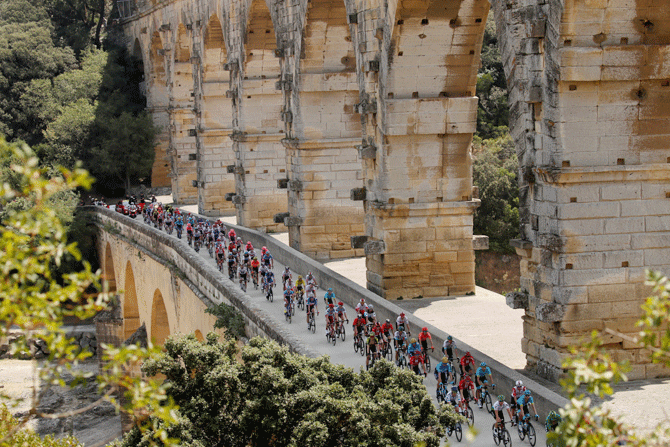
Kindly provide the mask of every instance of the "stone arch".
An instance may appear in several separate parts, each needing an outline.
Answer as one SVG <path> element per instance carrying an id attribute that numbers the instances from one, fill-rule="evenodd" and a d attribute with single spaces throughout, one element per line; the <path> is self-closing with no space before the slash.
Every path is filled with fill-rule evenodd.
<path id="1" fill-rule="evenodd" d="M 201 342 L 205 340 L 205 338 L 200 330 L 195 330 L 194 334 L 197 340 Z"/>
<path id="2" fill-rule="evenodd" d="M 348 22 L 346 9 L 342 0 L 312 0 L 308 5 L 303 43 L 303 53 L 301 57 L 301 72 L 308 73 L 356 72 L 356 59 Z"/>
<path id="3" fill-rule="evenodd" d="M 127 261 L 125 275 L 124 295 L 123 304 L 123 328 L 124 340 L 128 339 L 141 325 L 137 295 L 137 291 L 132 266 L 130 261 Z"/>
<path id="4" fill-rule="evenodd" d="M 151 330 L 150 335 L 152 340 L 155 344 L 162 345 L 171 333 L 167 311 L 162 294 L 159 289 L 156 289 L 153 297 L 151 315 Z"/>
<path id="5" fill-rule="evenodd" d="M 175 47 L 175 63 L 189 63 L 191 55 L 190 43 L 190 39 L 188 31 L 182 22 L 180 23 L 177 30 L 176 40 Z"/>
<path id="6" fill-rule="evenodd" d="M 161 81 L 165 82 L 165 68 L 163 55 L 164 49 L 163 43 L 159 32 L 155 31 L 152 36 L 151 42 L 150 53 L 150 59 L 154 76 L 157 81 Z"/>
<path id="7" fill-rule="evenodd" d="M 253 0 L 248 13 L 245 44 L 245 68 L 244 73 L 246 77 L 253 78 L 263 78 L 278 77 L 280 73 L 279 59 L 275 55 L 274 51 L 277 47 L 275 32 L 271 15 L 265 0 Z"/>
<path id="8" fill-rule="evenodd" d="M 215 79 L 225 81 L 229 76 L 229 72 L 223 70 L 223 65 L 227 59 L 227 50 L 225 44 L 225 40 L 221 23 L 217 15 L 215 14 L 210 17 L 207 25 L 204 38 L 204 81 Z"/>
<path id="9" fill-rule="evenodd" d="M 111 244 L 107 241 L 105 248 L 105 255 L 103 267 L 103 279 L 108 283 L 108 289 L 109 293 L 114 293 L 116 290 L 116 278 L 112 253 Z"/>

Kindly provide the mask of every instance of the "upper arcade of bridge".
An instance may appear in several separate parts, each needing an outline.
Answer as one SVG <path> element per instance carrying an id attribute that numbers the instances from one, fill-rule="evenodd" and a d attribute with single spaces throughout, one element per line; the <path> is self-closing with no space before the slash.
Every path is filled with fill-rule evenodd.
<path id="1" fill-rule="evenodd" d="M 240 224 L 268 231 L 288 227 L 291 246 L 319 260 L 366 253 L 368 288 L 389 299 L 464 293 L 474 289 L 472 215 L 479 202 L 473 190 L 470 147 L 476 124 L 477 99 L 475 89 L 483 33 L 490 7 L 494 16 L 508 83 L 511 130 L 519 158 L 521 238 L 515 245 L 523 257 L 521 293 L 513 304 L 527 309 L 523 349 L 547 376 L 556 376 L 567 346 L 591 330 L 608 325 L 632 334 L 640 302 L 645 298 L 644 271 L 647 267 L 670 273 L 670 61 L 670 2 L 666 0 L 561 1 L 557 0 L 459 0 L 169 0 L 138 3 L 136 13 L 123 22 L 131 50 L 144 61 L 148 105 L 162 129 L 153 181 L 170 183 L 176 202 L 198 202 L 202 214 L 236 213 Z M 614 336 L 610 350 L 637 365 L 634 376 L 655 375 L 643 351 Z"/>

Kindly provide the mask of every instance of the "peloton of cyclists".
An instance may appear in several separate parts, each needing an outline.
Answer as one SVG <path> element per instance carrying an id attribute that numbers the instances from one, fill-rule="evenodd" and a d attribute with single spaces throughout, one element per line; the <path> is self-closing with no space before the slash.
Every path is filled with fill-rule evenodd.
<path id="1" fill-rule="evenodd" d="M 487 375 L 488 377 L 488 383 L 491 383 L 493 388 L 495 388 L 495 385 L 493 385 L 491 369 L 487 366 L 485 362 L 481 362 L 479 367 L 477 369 L 475 376 L 475 382 L 477 389 L 476 393 L 476 397 L 478 404 L 479 408 L 483 407 L 482 391 L 481 391 L 484 384 L 487 383 Z"/>

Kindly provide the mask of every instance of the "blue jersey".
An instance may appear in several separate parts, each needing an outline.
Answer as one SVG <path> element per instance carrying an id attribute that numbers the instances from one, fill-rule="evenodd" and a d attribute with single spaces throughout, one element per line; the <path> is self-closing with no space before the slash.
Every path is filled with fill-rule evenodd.
<path id="1" fill-rule="evenodd" d="M 415 351 L 418 354 L 422 353 L 421 352 L 421 345 L 417 342 L 410 344 L 408 348 L 408 353 L 411 355 L 409 356 L 414 355 Z"/>
<path id="2" fill-rule="evenodd" d="M 527 401 L 525 401 L 525 395 L 520 397 L 519 398 L 517 401 L 517 405 L 522 406 L 523 406 L 534 403 L 533 398 L 532 396 L 529 397 Z"/>
<path id="3" fill-rule="evenodd" d="M 317 303 L 317 299 L 315 296 L 311 296 L 306 299 L 306 304 L 309 305 L 316 305 Z"/>
<path id="4" fill-rule="evenodd" d="M 326 293 L 324 296 L 324 301 L 330 304 L 331 303 L 333 303 L 335 299 L 335 294 L 332 292 L 326 292 Z"/>
<path id="5" fill-rule="evenodd" d="M 451 370 L 451 363 L 448 362 L 446 363 L 441 362 L 436 365 L 435 370 L 438 373 L 449 373 Z"/>
<path id="6" fill-rule="evenodd" d="M 488 366 L 484 368 L 480 367 L 479 367 L 476 372 L 476 376 L 480 376 L 491 375 L 491 370 Z"/>

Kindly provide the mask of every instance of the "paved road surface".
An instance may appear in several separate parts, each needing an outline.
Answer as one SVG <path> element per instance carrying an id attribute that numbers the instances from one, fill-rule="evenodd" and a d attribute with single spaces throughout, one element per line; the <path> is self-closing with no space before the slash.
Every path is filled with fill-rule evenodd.
<path id="1" fill-rule="evenodd" d="M 317 318 L 317 327 L 315 335 L 308 331 L 304 312 L 297 311 L 295 316 L 290 324 L 285 320 L 283 313 L 283 298 L 280 284 L 275 289 L 275 299 L 272 304 L 263 296 L 261 289 L 255 291 L 251 283 L 246 292 L 253 298 L 257 299 L 263 309 L 275 317 L 274 324 L 282 326 L 302 341 L 309 344 L 316 351 L 322 354 L 330 356 L 331 361 L 359 370 L 361 367 L 365 368 L 365 358 L 354 352 L 351 326 L 347 325 L 347 337 L 344 343 L 339 340 L 335 346 L 327 342 L 325 335 L 325 319 L 323 315 L 323 290 L 319 290 L 317 294 L 321 313 Z M 474 411 L 475 426 L 480 434 L 471 442 L 467 441 L 464 435 L 462 442 L 457 442 L 453 436 L 449 439 L 450 445 L 489 446 L 494 445 L 491 434 L 492 417 L 475 406 Z M 542 423 L 534 423 L 537 430 L 537 445 L 545 446 L 545 436 Z M 430 395 L 435 396 L 436 382 L 431 372 L 424 381 L 429 391 Z M 281 282 L 281 274 L 285 266 L 275 260 L 274 272 L 277 279 Z M 528 440 L 521 442 L 516 432 L 511 432 L 514 446 L 529 445 Z M 202 249 L 200 253 L 204 261 L 216 266 L 215 261 L 210 258 L 206 249 Z M 293 272 L 294 281 L 299 273 L 304 275 L 308 272 Z M 229 281 L 226 272 L 223 280 Z M 351 321 L 352 310 L 348 309 Z M 183 244 L 187 244 L 184 237 Z M 433 359 L 433 366 L 437 361 Z M 239 286 L 236 280 L 234 285 Z M 173 237 L 177 237 L 173 232 Z M 504 394 L 509 394 L 506 390 Z"/>

